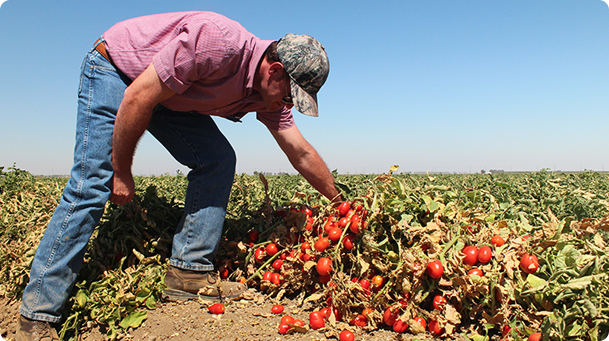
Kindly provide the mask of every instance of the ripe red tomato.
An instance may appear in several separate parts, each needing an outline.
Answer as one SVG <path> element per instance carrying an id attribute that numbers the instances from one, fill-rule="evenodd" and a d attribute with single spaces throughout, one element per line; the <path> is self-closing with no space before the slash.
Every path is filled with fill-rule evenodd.
<path id="1" fill-rule="evenodd" d="M 283 264 L 283 260 L 279 259 L 278 259 L 273 262 L 272 266 L 274 270 L 279 271 L 281 270 Z"/>
<path id="2" fill-rule="evenodd" d="M 362 327 L 366 326 L 368 321 L 366 317 L 363 315 L 359 314 L 353 319 L 349 322 L 350 325 L 354 325 L 357 326 Z"/>
<path id="3" fill-rule="evenodd" d="M 309 318 L 309 323 L 312 329 L 316 330 L 324 327 L 325 325 L 324 319 L 320 312 L 319 311 L 315 311 L 310 313 Z"/>
<path id="4" fill-rule="evenodd" d="M 311 231 L 312 231 L 313 226 L 314 222 L 314 219 L 311 217 L 307 217 L 307 225 L 305 227 L 306 230 Z"/>
<path id="5" fill-rule="evenodd" d="M 345 228 L 350 221 L 350 219 L 348 217 L 344 216 L 345 217 L 341 217 L 338 222 L 338 227 L 343 228 Z"/>
<path id="6" fill-rule="evenodd" d="M 538 333 L 533 333 L 529 335 L 528 340 L 529 341 L 537 341 L 541 340 L 541 333 L 537 332 Z"/>
<path id="7" fill-rule="evenodd" d="M 371 283 L 373 287 L 374 290 L 377 290 L 381 288 L 384 283 L 384 278 L 381 276 L 377 275 L 373 277 Z"/>
<path id="8" fill-rule="evenodd" d="M 322 257 L 318 260 L 317 265 L 317 271 L 319 275 L 324 276 L 328 275 L 331 273 L 332 269 L 332 262 L 330 258 L 326 257 Z"/>
<path id="9" fill-rule="evenodd" d="M 389 326 L 393 326 L 398 318 L 399 310 L 397 309 L 392 310 L 392 307 L 388 307 L 385 311 L 383 317 L 383 322 Z"/>
<path id="10" fill-rule="evenodd" d="M 281 323 L 284 324 L 294 324 L 294 318 L 288 315 L 286 315 L 281 318 Z"/>
<path id="11" fill-rule="evenodd" d="M 347 234 L 343 240 L 343 245 L 347 250 L 351 250 L 354 248 L 355 244 L 354 245 L 355 235 L 351 234 Z"/>
<path id="12" fill-rule="evenodd" d="M 223 304 L 221 303 L 215 303 L 208 307 L 208 309 L 209 313 L 214 314 L 222 314 L 225 312 L 225 308 Z"/>
<path id="13" fill-rule="evenodd" d="M 264 247 L 258 247 L 255 251 L 254 256 L 256 261 L 261 262 L 263 261 L 266 255 L 266 251 Z"/>
<path id="14" fill-rule="evenodd" d="M 271 308 L 271 312 L 274 314 L 279 314 L 283 312 L 284 310 L 284 306 L 282 305 L 275 305 Z"/>
<path id="15" fill-rule="evenodd" d="M 270 282 L 276 285 L 279 285 L 283 283 L 283 279 L 281 275 L 278 273 L 271 273 L 270 280 Z"/>
<path id="16" fill-rule="evenodd" d="M 368 279 L 364 278 L 360 280 L 359 283 L 362 288 L 366 290 L 370 288 L 371 283 Z"/>
<path id="17" fill-rule="evenodd" d="M 440 260 L 436 260 L 427 264 L 427 274 L 431 277 L 435 279 L 441 278 L 443 275 L 444 269 L 442 264 Z"/>
<path id="18" fill-rule="evenodd" d="M 305 205 L 302 209 L 302 213 L 303 212 L 309 217 L 310 217 L 314 214 L 313 213 L 310 207 L 306 206 Z"/>
<path id="19" fill-rule="evenodd" d="M 270 281 L 272 272 L 268 271 L 266 271 L 263 275 L 262 280 L 265 281 Z"/>
<path id="20" fill-rule="evenodd" d="M 331 275 L 319 275 L 319 281 L 321 284 L 325 284 L 329 283 L 331 279 Z"/>
<path id="21" fill-rule="evenodd" d="M 339 226 L 338 225 L 338 224 L 335 217 L 333 215 L 329 215 L 325 223 L 324 224 L 324 232 L 327 234 L 329 230 L 333 227 Z"/>
<path id="22" fill-rule="evenodd" d="M 422 317 L 414 317 L 413 320 L 418 323 L 424 328 L 422 329 L 426 329 L 426 320 Z"/>
<path id="23" fill-rule="evenodd" d="M 334 306 L 333 311 L 336 321 L 342 321 L 343 317 L 343 313 L 339 310 L 337 310 L 339 309 L 335 307 Z"/>
<path id="24" fill-rule="evenodd" d="M 347 330 L 343 330 L 340 334 L 339 337 L 339 341 L 353 341 L 355 340 L 355 336 L 354 335 L 351 331 Z"/>
<path id="25" fill-rule="evenodd" d="M 446 305 L 447 301 L 445 297 L 441 295 L 435 295 L 433 299 L 433 307 L 438 310 L 443 310 L 445 305 Z"/>
<path id="26" fill-rule="evenodd" d="M 330 230 L 328 233 L 328 240 L 329 238 L 332 242 L 336 242 L 341 239 L 340 238 L 343 232 L 344 231 L 340 228 L 336 227 L 331 229 Z"/>
<path id="27" fill-rule="evenodd" d="M 349 228 L 352 232 L 356 234 L 360 232 L 361 218 L 359 215 L 355 214 L 351 216 Z"/>
<path id="28" fill-rule="evenodd" d="M 274 243 L 268 243 L 266 247 L 266 253 L 271 257 L 275 255 L 278 251 L 277 245 Z"/>
<path id="29" fill-rule="evenodd" d="M 479 251 L 477 247 L 475 246 L 471 246 L 471 245 L 463 248 L 462 252 L 465 256 L 466 257 L 462 260 L 464 264 L 472 266 L 476 264 L 478 260 L 478 255 Z"/>
<path id="30" fill-rule="evenodd" d="M 478 255 L 478 261 L 481 263 L 485 264 L 489 262 L 492 259 L 493 253 L 490 247 L 485 245 L 485 246 L 480 247 Z"/>
<path id="31" fill-rule="evenodd" d="M 508 325 L 505 325 L 502 330 L 502 337 L 504 337 L 510 333 L 511 329 L 512 328 Z"/>
<path id="32" fill-rule="evenodd" d="M 226 279 L 228 277 L 229 273 L 229 272 L 228 268 L 224 268 L 221 272 L 220 270 L 220 275 L 221 279 Z"/>
<path id="33" fill-rule="evenodd" d="M 484 276 L 484 272 L 481 269 L 477 268 L 472 268 L 468 273 L 468 275 L 476 275 L 482 277 Z"/>
<path id="34" fill-rule="evenodd" d="M 396 320 L 393 326 L 393 330 L 398 333 L 403 333 L 407 330 L 409 326 L 407 323 L 400 320 Z"/>
<path id="35" fill-rule="evenodd" d="M 293 324 L 294 326 L 303 327 L 305 326 L 305 323 L 303 321 L 299 320 L 294 320 Z"/>
<path id="36" fill-rule="evenodd" d="M 306 251 L 304 250 L 311 249 L 310 244 L 307 242 L 305 242 L 301 244 L 301 251 L 304 252 Z"/>
<path id="37" fill-rule="evenodd" d="M 324 237 L 320 237 L 314 244 L 314 249 L 320 252 L 322 252 L 326 250 L 326 249 L 330 244 L 328 238 Z"/>
<path id="38" fill-rule="evenodd" d="M 520 263 L 520 268 L 526 273 L 530 274 L 534 273 L 538 270 L 539 266 L 539 262 L 536 256 L 534 255 L 530 255 L 526 252 L 522 257 Z"/>
<path id="39" fill-rule="evenodd" d="M 431 334 L 435 336 L 439 336 L 443 334 L 444 332 L 444 328 L 440 328 L 439 323 L 435 320 L 433 320 L 429 322 L 429 330 Z"/>
<path id="40" fill-rule="evenodd" d="M 504 245 L 505 241 L 504 240 L 501 236 L 497 235 L 491 238 L 491 245 L 492 243 L 495 247 L 499 247 L 503 245 Z"/>
<path id="41" fill-rule="evenodd" d="M 248 233 L 249 241 L 252 242 L 256 243 L 259 237 L 259 233 L 258 230 L 252 230 Z"/>
<path id="42" fill-rule="evenodd" d="M 291 327 L 289 325 L 281 323 L 278 327 L 279 334 L 283 335 L 287 334 L 289 330 Z"/>
<path id="43" fill-rule="evenodd" d="M 340 216 L 344 216 L 347 215 L 350 209 L 350 203 L 347 201 L 343 201 L 338 207 L 339 214 Z"/>
<path id="44" fill-rule="evenodd" d="M 331 309 L 330 307 L 326 307 L 319 310 L 319 311 L 323 318 L 327 320 L 330 316 L 331 314 Z"/>

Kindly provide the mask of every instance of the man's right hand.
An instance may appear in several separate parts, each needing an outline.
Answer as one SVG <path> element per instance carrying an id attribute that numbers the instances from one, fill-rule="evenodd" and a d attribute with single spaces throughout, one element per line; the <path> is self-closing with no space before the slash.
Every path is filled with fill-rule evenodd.
<path id="1" fill-rule="evenodd" d="M 116 204 L 120 205 L 124 205 L 132 200 L 135 192 L 135 187 L 133 177 L 131 172 L 125 172 L 121 173 L 114 173 L 112 179 L 112 192 L 109 200 Z"/>

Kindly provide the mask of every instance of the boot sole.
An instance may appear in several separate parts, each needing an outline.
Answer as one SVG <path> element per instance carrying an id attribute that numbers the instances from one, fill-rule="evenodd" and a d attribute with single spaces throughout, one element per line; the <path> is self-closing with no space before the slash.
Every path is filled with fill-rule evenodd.
<path id="1" fill-rule="evenodd" d="M 225 299 L 235 298 L 241 295 L 242 293 L 232 295 L 222 296 L 223 297 L 217 296 L 211 296 L 201 295 L 180 290 L 168 288 L 164 290 L 162 298 L 169 301 L 182 301 L 194 299 L 199 299 L 207 301 L 219 301 Z"/>

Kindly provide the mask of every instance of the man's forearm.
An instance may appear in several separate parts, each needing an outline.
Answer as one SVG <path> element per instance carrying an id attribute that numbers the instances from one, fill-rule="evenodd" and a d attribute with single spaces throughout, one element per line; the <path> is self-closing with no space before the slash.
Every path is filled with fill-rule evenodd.
<path id="1" fill-rule="evenodd" d="M 325 163 L 314 149 L 312 148 L 296 162 L 292 164 L 300 174 L 317 190 L 323 195 L 329 199 L 335 201 L 342 200 L 342 197 L 334 185 L 334 178 Z"/>

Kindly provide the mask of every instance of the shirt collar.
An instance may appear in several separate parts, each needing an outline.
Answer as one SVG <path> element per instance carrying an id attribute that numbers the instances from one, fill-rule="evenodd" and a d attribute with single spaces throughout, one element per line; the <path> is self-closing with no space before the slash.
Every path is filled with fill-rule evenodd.
<path id="1" fill-rule="evenodd" d="M 258 40 L 254 45 L 253 53 L 249 63 L 248 72 L 247 77 L 246 88 L 253 89 L 254 78 L 259 64 L 266 50 L 273 41 L 274 40 Z"/>

